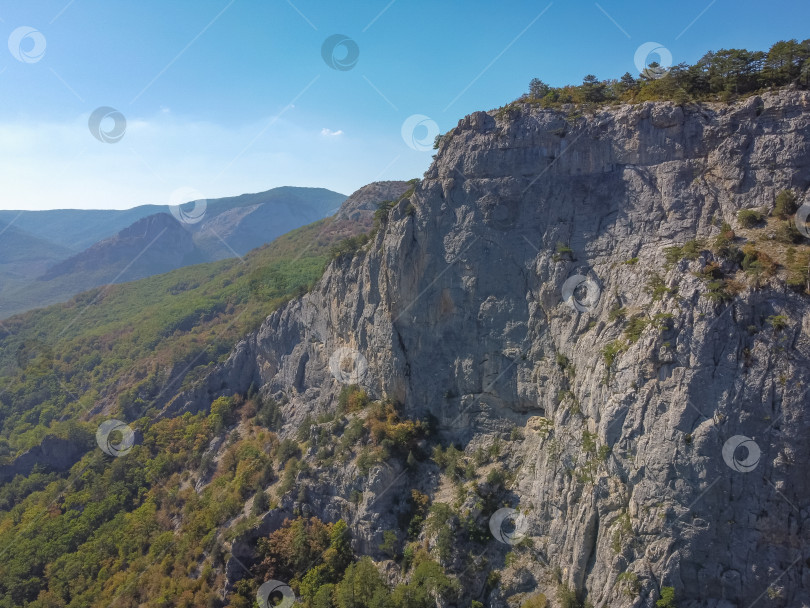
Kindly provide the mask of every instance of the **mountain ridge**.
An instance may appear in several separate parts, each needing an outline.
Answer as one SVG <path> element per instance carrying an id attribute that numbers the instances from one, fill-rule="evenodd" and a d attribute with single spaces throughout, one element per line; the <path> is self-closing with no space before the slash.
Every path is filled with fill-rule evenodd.
<path id="1" fill-rule="evenodd" d="M 189 218 L 184 215 L 187 203 L 179 208 L 144 206 L 120 212 L 76 211 L 29 212 L 30 217 L 23 212 L 4 212 L 16 219 L 15 224 L 28 225 L 36 216 L 39 236 L 30 232 L 27 241 L 17 239 L 16 255 L 18 259 L 0 290 L 0 308 L 4 317 L 30 309 L 64 301 L 82 291 L 111 282 L 134 280 L 191 264 L 241 256 L 291 230 L 325 217 L 334 210 L 334 206 L 346 199 L 344 195 L 320 188 L 279 187 L 262 193 L 247 194 L 208 201 L 199 209 L 200 217 Z M 59 240 L 75 247 L 84 243 L 88 234 L 105 236 L 86 248 L 72 254 L 67 248 L 41 240 L 54 237 L 51 221 L 60 227 Z M 112 234 L 105 234 L 110 227 L 134 217 L 135 221 Z M 165 230 L 152 233 L 143 229 L 158 224 Z M 44 262 L 40 259 L 42 250 L 55 252 Z M 90 219 L 100 217 L 108 218 L 103 221 Z"/>
<path id="2" fill-rule="evenodd" d="M 0 221 L 9 221 L 13 218 L 16 225 L 36 236 L 78 252 L 104 239 L 113 235 L 146 216 L 166 211 L 169 205 L 143 204 L 125 210 L 71 209 L 57 209 L 38 211 L 0 210 Z M 280 196 L 302 192 L 327 195 L 331 197 L 345 199 L 345 195 L 322 188 L 316 188 L 289 186 L 282 186 L 256 193 L 251 193 L 206 200 L 206 207 L 218 213 L 223 210 L 257 203 L 267 196 L 271 200 Z M 105 217 L 113 218 L 102 222 Z"/>

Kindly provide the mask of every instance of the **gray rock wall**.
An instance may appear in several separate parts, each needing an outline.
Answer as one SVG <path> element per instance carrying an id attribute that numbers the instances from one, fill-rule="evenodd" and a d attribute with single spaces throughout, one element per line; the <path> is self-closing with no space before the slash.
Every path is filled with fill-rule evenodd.
<path id="1" fill-rule="evenodd" d="M 735 225 L 738 209 L 771 205 L 779 190 L 793 188 L 803 195 L 810 184 L 810 96 L 796 91 L 753 97 L 732 106 L 680 107 L 667 103 L 614 106 L 585 117 L 531 107 L 468 115 L 442 142 L 437 158 L 412 196 L 391 211 L 386 228 L 354 259 L 332 264 L 313 292 L 274 313 L 209 379 L 206 389 L 178 397 L 173 410 L 204 408 L 217 393 L 243 391 L 254 381 L 268 394 L 285 395 L 287 427 L 292 429 L 309 413 L 332 408 L 341 385 L 330 372 L 329 357 L 340 347 L 355 349 L 369 362 L 362 384 L 375 396 L 396 398 L 414 417 L 430 412 L 439 419 L 445 438 L 475 446 L 538 415 L 553 425 L 548 435 L 528 430 L 520 447 L 514 493 L 527 513 L 527 533 L 548 561 L 526 566 L 542 591 L 553 567 L 597 607 L 654 606 L 660 586 L 675 586 L 679 606 L 746 606 L 762 597 L 768 606 L 810 606 L 810 555 L 808 547 L 808 407 L 810 403 L 810 300 L 773 279 L 759 289 L 747 287 L 730 302 L 716 304 L 704 296 L 706 284 L 693 275 L 713 259 L 709 253 L 666 269 L 662 249 L 698 237 L 713 238 L 722 220 Z M 376 472 L 395 484 L 379 502 L 367 499 L 356 509 L 344 500 L 360 482 L 349 468 L 324 481 L 312 503 L 326 515 L 351 520 L 359 544 L 373 551 L 382 529 L 395 527 L 394 505 L 403 502 L 411 485 L 395 482 L 398 470 Z M 607 367 L 602 348 L 621 337 L 625 324 L 608 316 L 619 305 L 641 316 L 672 315 L 659 329 L 652 324 Z M 590 278 L 601 292 L 598 301 L 580 312 L 563 302 L 563 283 L 576 273 Z M 654 301 L 646 285 L 654 272 L 678 292 Z M 636 597 L 626 596 L 616 578 L 623 572 L 636 573 L 642 589 Z M 754 442 L 739 447 L 726 465 L 722 447 L 739 435 Z M 596 447 L 609 446 L 599 459 L 583 447 L 583 431 L 595 434 Z M 788 326 L 778 332 L 766 320 L 773 315 L 786 315 Z M 572 250 L 557 254 L 558 242 Z"/>

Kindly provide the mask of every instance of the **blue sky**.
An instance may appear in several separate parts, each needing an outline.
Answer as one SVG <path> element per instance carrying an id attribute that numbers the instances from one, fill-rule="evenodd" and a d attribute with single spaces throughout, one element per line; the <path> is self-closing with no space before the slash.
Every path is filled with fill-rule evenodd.
<path id="1" fill-rule="evenodd" d="M 349 3 L 305 0 L 200 0 L 190 1 L 44 0 L 0 3 L 0 39 L 12 41 L 0 47 L 0 203 L 5 209 L 84 208 L 125 208 L 144 203 L 165 203 L 179 188 L 190 188 L 209 198 L 263 190 L 282 185 L 326 187 L 347 194 L 370 181 L 422 176 L 434 151 L 418 149 L 432 128 L 445 132 L 471 111 L 496 108 L 520 96 L 535 75 L 554 85 L 577 83 L 590 72 L 604 79 L 637 72 L 633 56 L 640 45 L 655 41 L 670 51 L 674 62 L 693 62 L 708 50 L 736 47 L 766 50 L 775 40 L 810 37 L 810 2 L 706 0 L 670 2 L 566 1 L 512 2 L 388 0 Z M 119 141 L 105 144 L 90 133 L 88 118 L 99 107 L 113 107 L 127 122 Z M 325 39 L 340 33 L 355 43 L 360 55 L 349 70 L 332 69 L 321 55 Z M 339 65 L 345 59 L 346 44 L 326 55 Z M 107 116 L 98 128 L 114 136 L 115 117 Z M 418 125 L 403 137 L 402 126 L 415 114 L 425 117 L 407 122 Z"/>

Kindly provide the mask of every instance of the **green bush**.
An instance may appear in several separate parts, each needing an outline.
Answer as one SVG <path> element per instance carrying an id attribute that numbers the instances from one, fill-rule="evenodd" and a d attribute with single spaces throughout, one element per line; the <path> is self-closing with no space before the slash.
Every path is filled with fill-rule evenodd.
<path id="1" fill-rule="evenodd" d="M 280 466 L 284 466 L 289 459 L 300 457 L 301 453 L 297 442 L 288 438 L 279 442 L 276 447 L 275 458 L 278 462 Z"/>
<path id="2" fill-rule="evenodd" d="M 590 432 L 583 428 L 582 435 L 582 448 L 584 452 L 589 453 L 596 451 L 596 441 L 598 437 L 597 434 Z"/>
<path id="3" fill-rule="evenodd" d="M 277 487 L 277 496 L 280 498 L 289 492 L 293 487 L 300 469 L 300 464 L 297 458 L 291 458 L 286 464 L 284 468 L 284 473 L 281 481 Z"/>
<path id="4" fill-rule="evenodd" d="M 372 468 L 376 465 L 384 461 L 389 457 L 388 453 L 382 447 L 373 447 L 367 446 L 361 450 L 357 458 L 357 465 L 360 472 L 363 476 L 367 476 Z"/>
<path id="5" fill-rule="evenodd" d="M 556 364 L 563 370 L 567 370 L 571 366 L 570 361 L 567 356 L 563 354 L 558 352 L 556 355 Z"/>
<path id="6" fill-rule="evenodd" d="M 670 246 L 663 249 L 665 257 L 666 266 L 670 267 L 672 266 L 682 259 L 683 252 L 681 246 Z"/>
<path id="7" fill-rule="evenodd" d="M 690 240 L 685 243 L 681 249 L 681 254 L 683 259 L 690 260 L 694 260 L 698 258 L 703 247 L 702 241 L 696 240 Z"/>
<path id="8" fill-rule="evenodd" d="M 726 290 L 726 281 L 721 279 L 719 280 L 709 281 L 707 284 L 707 291 L 702 295 L 716 304 L 725 301 L 729 301 L 733 299 L 733 296 Z"/>
<path id="9" fill-rule="evenodd" d="M 391 200 L 378 203 L 377 208 L 374 215 L 375 226 L 378 226 L 387 222 L 388 216 L 391 209 L 395 206 L 396 202 Z"/>
<path id="10" fill-rule="evenodd" d="M 675 602 L 675 592 L 673 587 L 662 587 L 660 593 L 660 599 L 656 603 L 656 608 L 677 608 Z"/>
<path id="11" fill-rule="evenodd" d="M 371 400 L 366 392 L 362 388 L 357 385 L 344 385 L 339 395 L 338 402 L 338 411 L 341 413 L 350 413 L 361 410 L 370 404 Z"/>
<path id="12" fill-rule="evenodd" d="M 451 443 L 444 451 L 440 445 L 435 446 L 432 454 L 432 458 L 443 472 L 448 475 L 451 479 L 457 479 L 463 468 L 462 464 L 463 452 L 457 449 Z"/>
<path id="13" fill-rule="evenodd" d="M 576 591 L 564 584 L 561 584 L 557 590 L 557 598 L 561 608 L 582 608 L 582 605 L 577 595 Z"/>
<path id="14" fill-rule="evenodd" d="M 629 513 L 625 511 L 617 518 L 611 539 L 611 547 L 616 554 L 621 553 L 626 543 L 632 539 L 633 531 L 631 518 Z"/>
<path id="15" fill-rule="evenodd" d="M 345 430 L 341 439 L 340 446 L 344 450 L 354 445 L 365 435 L 366 429 L 364 420 L 360 418 L 352 418 Z"/>
<path id="16" fill-rule="evenodd" d="M 262 426 L 275 431 L 280 430 L 283 421 L 280 406 L 272 398 L 268 398 L 261 401 L 261 404 L 256 415 L 256 421 Z"/>
<path id="17" fill-rule="evenodd" d="M 795 194 L 792 190 L 782 190 L 777 196 L 775 200 L 774 215 L 779 218 L 784 220 L 787 219 L 797 211 L 798 207 L 797 198 Z"/>
<path id="18" fill-rule="evenodd" d="M 602 354 L 605 362 L 608 368 L 612 367 L 613 363 L 618 355 L 625 350 L 626 346 L 621 340 L 614 340 L 605 346 L 602 350 Z"/>
<path id="19" fill-rule="evenodd" d="M 732 257 L 737 250 L 733 243 L 736 235 L 729 223 L 723 222 L 719 233 L 714 239 L 712 246 L 712 251 L 717 255 L 721 257 Z"/>
<path id="20" fill-rule="evenodd" d="M 761 211 L 753 209 L 743 209 L 738 212 L 737 217 L 739 224 L 745 228 L 751 228 L 762 222 L 764 215 Z"/>
<path id="21" fill-rule="evenodd" d="M 339 260 L 352 257 L 358 251 L 371 239 L 367 234 L 360 234 L 362 235 L 353 236 L 337 243 L 330 248 L 329 253 L 329 258 L 333 260 Z"/>
<path id="22" fill-rule="evenodd" d="M 782 221 L 778 221 L 774 233 L 774 237 L 778 242 L 790 245 L 802 242 L 804 238 L 797 228 L 792 218 Z"/>
<path id="23" fill-rule="evenodd" d="M 251 510 L 251 514 L 254 516 L 258 516 L 264 513 L 268 510 L 270 503 L 269 497 L 265 491 L 260 488 L 255 495 Z"/>
<path id="24" fill-rule="evenodd" d="M 379 546 L 380 550 L 388 555 L 392 558 L 395 558 L 397 554 L 397 548 L 398 540 L 396 532 L 393 530 L 385 530 L 383 533 L 383 542 Z"/>
<path id="25" fill-rule="evenodd" d="M 488 472 L 486 479 L 487 484 L 495 488 L 499 488 L 503 487 L 506 479 L 504 472 L 499 468 L 493 468 Z"/>
<path id="26" fill-rule="evenodd" d="M 786 257 L 787 281 L 788 286 L 794 289 L 807 292 L 810 287 L 810 252 L 805 251 L 800 254 L 796 252 L 795 248 L 792 247 L 787 250 Z"/>
<path id="27" fill-rule="evenodd" d="M 556 246 L 555 252 L 552 257 L 552 260 L 556 262 L 562 261 L 566 259 L 573 260 L 573 249 L 561 242 L 558 242 Z"/>
<path id="28" fill-rule="evenodd" d="M 234 403 L 232 397 L 223 397 L 218 398 L 211 404 L 210 411 L 210 419 L 214 426 L 215 430 L 219 431 L 234 423 L 233 408 Z"/>
<path id="29" fill-rule="evenodd" d="M 542 593 L 535 593 L 524 600 L 521 605 L 521 608 L 547 608 L 547 600 L 546 596 Z"/>
<path id="30" fill-rule="evenodd" d="M 653 273 L 648 280 L 646 287 L 647 293 L 651 295 L 653 301 L 657 301 L 662 299 L 665 296 L 676 292 L 676 289 L 672 289 L 668 288 L 663 278 L 657 273 Z"/>
<path id="31" fill-rule="evenodd" d="M 624 331 L 624 335 L 631 344 L 637 342 L 640 338 L 643 332 L 650 323 L 649 319 L 643 315 L 639 315 L 630 319 Z"/>
<path id="32" fill-rule="evenodd" d="M 451 561 L 454 544 L 454 534 L 450 527 L 446 526 L 443 526 L 438 533 L 436 541 L 436 548 L 441 562 L 447 564 Z"/>

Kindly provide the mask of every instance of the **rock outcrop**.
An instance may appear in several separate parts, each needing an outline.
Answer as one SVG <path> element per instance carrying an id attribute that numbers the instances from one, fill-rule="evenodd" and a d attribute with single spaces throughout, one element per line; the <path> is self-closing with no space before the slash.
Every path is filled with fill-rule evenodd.
<path id="1" fill-rule="evenodd" d="M 731 106 L 649 103 L 602 108 L 585 117 L 528 105 L 471 114 L 443 138 L 435 161 L 410 197 L 398 202 L 370 244 L 351 259 L 334 261 L 312 292 L 275 312 L 208 379 L 205 388 L 178 396 L 174 411 L 204 409 L 217 395 L 259 386 L 266 395 L 284 396 L 286 429 L 295 429 L 307 414 L 333 409 L 341 384 L 330 371 L 329 358 L 341 347 L 369 362 L 361 383 L 373 396 L 396 399 L 410 416 L 434 415 L 443 438 L 471 451 L 519 428 L 524 432 L 505 464 L 515 474 L 511 494 L 525 516 L 525 531 L 537 553 L 536 561 L 506 567 L 502 585 L 484 597 L 485 572 L 467 572 L 466 592 L 489 605 L 515 605 L 520 593 L 537 589 L 552 597 L 557 578 L 598 607 L 654 606 L 661 587 L 674 586 L 679 608 L 747 606 L 765 596 L 771 606 L 810 606 L 809 483 L 804 467 L 810 460 L 810 299 L 774 276 L 755 286 L 740 280 L 734 295 L 710 298 L 701 271 L 729 265 L 706 248 L 668 266 L 664 249 L 701 237 L 711 243 L 724 221 L 735 226 L 739 209 L 771 206 L 778 192 L 791 187 L 802 196 L 810 185 L 810 94 L 792 91 L 752 97 Z M 375 553 L 383 529 L 397 528 L 396 510 L 413 487 L 397 467 L 379 466 L 364 480 L 352 466 L 333 472 L 309 490 L 309 507 L 325 518 L 346 517 L 360 547 Z M 425 475 L 420 486 L 436 490 L 437 476 Z M 349 493 L 366 490 L 360 505 L 349 504 Z M 631 318 L 637 331 L 626 333 Z"/>
<path id="2" fill-rule="evenodd" d="M 368 227 L 372 225 L 374 214 L 380 202 L 398 200 L 414 185 L 409 182 L 403 181 L 382 181 L 372 183 L 362 187 L 347 198 L 335 216 L 337 220 L 346 219 L 361 223 Z"/>
<path id="3" fill-rule="evenodd" d="M 76 441 L 51 435 L 46 435 L 40 444 L 22 453 L 11 463 L 0 467 L 0 483 L 10 482 L 17 475 L 29 476 L 35 469 L 45 472 L 57 471 L 61 472 L 68 471 L 81 457 L 87 451 L 87 447 Z"/>

